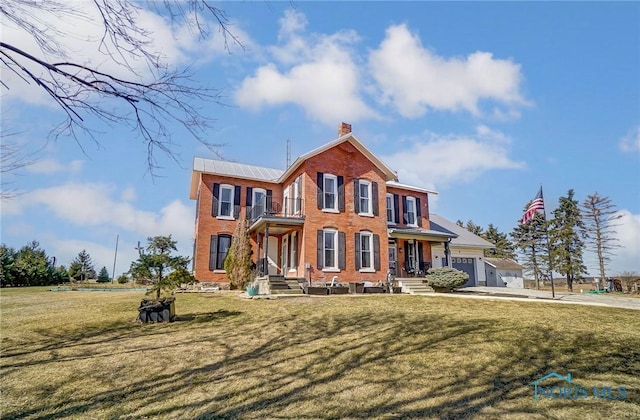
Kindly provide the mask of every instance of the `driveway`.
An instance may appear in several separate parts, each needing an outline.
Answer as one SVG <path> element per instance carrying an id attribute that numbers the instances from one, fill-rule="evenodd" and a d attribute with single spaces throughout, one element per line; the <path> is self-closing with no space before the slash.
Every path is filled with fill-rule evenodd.
<path id="1" fill-rule="evenodd" d="M 498 287 L 466 287 L 457 289 L 456 292 L 448 294 L 436 294 L 440 296 L 480 298 L 491 298 L 532 301 L 533 300 L 552 303 L 579 304 L 622 308 L 640 310 L 640 298 L 625 297 L 624 295 L 579 293 L 559 292 L 557 290 L 553 299 L 551 291 L 542 291 L 527 289 L 504 288 Z"/>

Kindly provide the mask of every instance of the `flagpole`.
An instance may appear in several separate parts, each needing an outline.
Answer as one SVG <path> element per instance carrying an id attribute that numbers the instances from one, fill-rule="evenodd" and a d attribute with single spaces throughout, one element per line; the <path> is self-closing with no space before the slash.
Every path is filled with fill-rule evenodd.
<path id="1" fill-rule="evenodd" d="M 551 284 L 552 292 L 552 299 L 555 299 L 555 292 L 553 276 L 552 260 L 551 251 L 550 238 L 548 228 L 546 213 L 546 206 L 544 206 L 543 209 L 544 223 L 545 231 L 547 242 L 547 246 L 549 262 L 549 275 Z M 542 185 L 540 188 L 541 196 L 542 194 Z M 544 198 L 543 201 L 544 203 Z"/>

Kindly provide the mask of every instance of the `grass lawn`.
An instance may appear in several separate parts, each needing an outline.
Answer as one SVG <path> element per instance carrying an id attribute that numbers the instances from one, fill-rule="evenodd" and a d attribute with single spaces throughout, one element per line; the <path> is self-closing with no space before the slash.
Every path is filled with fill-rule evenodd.
<path id="1" fill-rule="evenodd" d="M 242 300 L 233 294 L 179 294 L 176 303 L 178 322 L 140 325 L 134 322 L 142 292 L 50 292 L 43 288 L 0 290 L 1 364 L 1 418 L 345 418 L 552 418 L 561 419 L 640 418 L 640 315 L 639 311 L 589 306 L 393 295 L 310 297 L 270 300 Z M 589 393 L 586 399 L 534 399 L 533 381 L 553 371 L 565 376 L 569 372 L 574 382 Z M 592 397 L 592 386 L 606 387 L 626 386 L 626 399 L 615 400 Z M 562 385 L 550 379 L 542 385 Z"/>

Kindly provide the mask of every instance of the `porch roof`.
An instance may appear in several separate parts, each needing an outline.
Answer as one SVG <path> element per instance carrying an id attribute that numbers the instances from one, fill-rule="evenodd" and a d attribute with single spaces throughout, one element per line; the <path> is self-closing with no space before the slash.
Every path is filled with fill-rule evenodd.
<path id="1" fill-rule="evenodd" d="M 431 228 L 440 231 L 450 232 L 457 236 L 451 241 L 451 246 L 462 248 L 478 248 L 483 249 L 496 247 L 491 243 L 467 230 L 467 229 L 456 224 L 436 214 L 431 213 L 429 217 Z"/>
<path id="2" fill-rule="evenodd" d="M 436 242 L 445 242 L 450 239 L 456 238 L 457 235 L 448 231 L 441 231 L 437 230 L 407 227 L 388 227 L 388 235 L 390 238 L 409 239 L 414 239 L 418 238 Z"/>

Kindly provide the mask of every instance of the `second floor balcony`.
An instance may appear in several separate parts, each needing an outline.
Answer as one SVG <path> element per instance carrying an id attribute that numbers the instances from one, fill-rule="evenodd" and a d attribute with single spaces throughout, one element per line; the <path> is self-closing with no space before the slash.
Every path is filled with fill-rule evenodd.
<path id="1" fill-rule="evenodd" d="M 303 206 L 303 198 L 283 198 L 271 196 L 266 196 L 250 207 L 246 207 L 246 215 L 251 225 L 258 220 L 262 218 L 293 219 L 304 219 Z"/>

